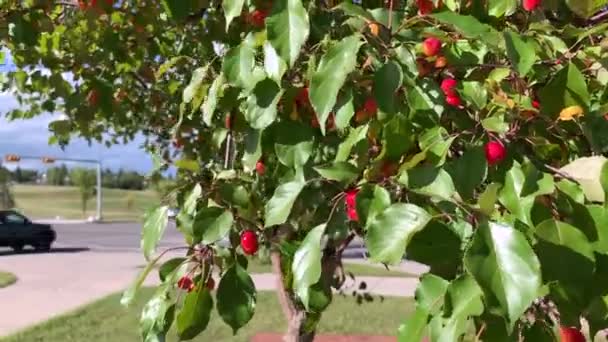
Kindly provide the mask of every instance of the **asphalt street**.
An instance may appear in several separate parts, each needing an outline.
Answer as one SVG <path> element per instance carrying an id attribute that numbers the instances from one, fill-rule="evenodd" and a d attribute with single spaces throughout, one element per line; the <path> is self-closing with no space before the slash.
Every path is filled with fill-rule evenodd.
<path id="1" fill-rule="evenodd" d="M 57 233 L 57 239 L 53 247 L 56 248 L 68 248 L 87 249 L 100 252 L 127 251 L 140 251 L 141 228 L 141 224 L 133 222 L 129 223 L 81 223 L 59 224 L 51 224 Z M 184 240 L 181 234 L 176 228 L 174 222 L 169 222 L 158 249 L 161 250 L 165 248 L 180 246 L 185 246 Z M 363 258 L 365 251 L 362 241 L 355 239 L 346 251 L 343 256 L 347 258 Z"/>
<path id="2" fill-rule="evenodd" d="M 57 233 L 56 247 L 88 248 L 99 251 L 136 251 L 140 249 L 141 229 L 141 223 L 80 223 L 78 224 L 54 224 L 52 225 Z M 181 234 L 176 228 L 174 223 L 170 222 L 165 231 L 164 236 L 160 244 L 160 248 L 167 247 L 184 246 L 184 240 Z"/>

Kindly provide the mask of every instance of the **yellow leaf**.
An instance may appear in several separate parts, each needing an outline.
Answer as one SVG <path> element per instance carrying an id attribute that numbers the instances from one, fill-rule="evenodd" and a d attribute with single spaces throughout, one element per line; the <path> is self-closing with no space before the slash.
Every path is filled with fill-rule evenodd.
<path id="1" fill-rule="evenodd" d="M 584 114 L 583 108 L 579 106 L 571 106 L 566 108 L 561 111 L 559 116 L 559 120 L 564 121 L 568 121 L 572 120 L 577 117 L 585 115 Z"/>

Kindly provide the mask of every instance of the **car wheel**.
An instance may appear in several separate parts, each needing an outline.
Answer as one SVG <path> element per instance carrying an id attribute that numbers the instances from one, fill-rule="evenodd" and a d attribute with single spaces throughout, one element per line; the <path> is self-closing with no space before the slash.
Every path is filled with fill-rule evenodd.
<path id="1" fill-rule="evenodd" d="M 14 244 L 16 245 L 12 245 L 11 247 L 15 252 L 19 253 L 23 251 L 24 245 L 22 244 Z"/>

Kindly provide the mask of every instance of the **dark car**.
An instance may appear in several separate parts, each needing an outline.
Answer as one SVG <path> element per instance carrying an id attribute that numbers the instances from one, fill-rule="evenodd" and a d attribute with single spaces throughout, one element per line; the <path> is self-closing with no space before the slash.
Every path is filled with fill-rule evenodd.
<path id="1" fill-rule="evenodd" d="M 49 251 L 56 237 L 56 233 L 50 225 L 34 223 L 20 213 L 11 210 L 5 211 L 0 210 L 0 246 L 9 247 L 18 252 L 22 250 L 27 245 L 31 246 L 40 251 Z"/>

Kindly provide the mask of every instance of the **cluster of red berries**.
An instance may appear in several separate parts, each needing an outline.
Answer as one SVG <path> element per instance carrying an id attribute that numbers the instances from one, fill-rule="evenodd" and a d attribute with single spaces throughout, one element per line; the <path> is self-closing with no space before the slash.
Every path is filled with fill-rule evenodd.
<path id="1" fill-rule="evenodd" d="M 458 82 L 452 78 L 447 78 L 442 81 L 441 86 L 440 86 L 446 98 L 446 103 L 451 106 L 456 107 L 460 107 L 462 102 L 459 95 L 457 91 Z"/>
<path id="2" fill-rule="evenodd" d="M 356 208 L 356 197 L 359 191 L 359 189 L 355 188 L 356 189 L 352 189 L 345 192 L 345 197 L 346 211 L 348 219 L 352 221 L 358 222 L 359 220 L 358 214 Z"/>

